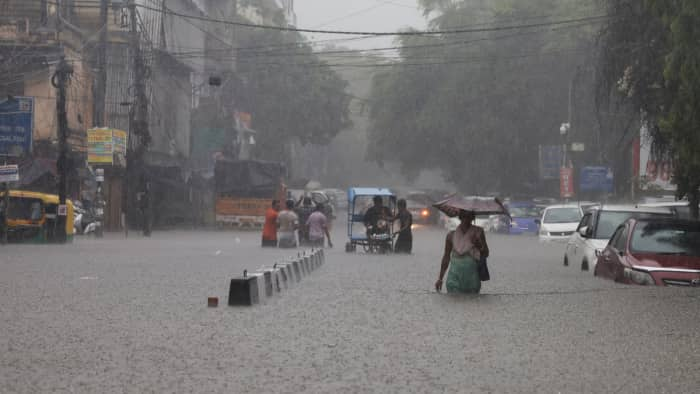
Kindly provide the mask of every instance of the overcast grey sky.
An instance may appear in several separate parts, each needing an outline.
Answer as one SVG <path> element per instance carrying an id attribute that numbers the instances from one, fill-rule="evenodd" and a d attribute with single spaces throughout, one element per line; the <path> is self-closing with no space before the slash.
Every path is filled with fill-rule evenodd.
<path id="1" fill-rule="evenodd" d="M 327 30 L 394 31 L 407 27 L 412 27 L 424 29 L 426 24 L 421 12 L 417 7 L 416 0 L 295 0 L 294 5 L 297 16 L 297 24 L 299 28 L 315 28 Z M 363 49 L 391 45 L 395 37 L 382 37 L 376 38 L 333 43 L 355 49 Z M 342 36 L 314 34 L 306 34 L 310 40 L 320 40 L 346 38 L 351 36 Z"/>

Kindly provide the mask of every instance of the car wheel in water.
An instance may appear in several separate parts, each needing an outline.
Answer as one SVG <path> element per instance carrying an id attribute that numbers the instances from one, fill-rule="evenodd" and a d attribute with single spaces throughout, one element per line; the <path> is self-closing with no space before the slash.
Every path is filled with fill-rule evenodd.
<path id="1" fill-rule="evenodd" d="M 587 271 L 589 270 L 589 266 L 588 261 L 584 259 L 582 262 L 581 269 L 583 271 Z"/>

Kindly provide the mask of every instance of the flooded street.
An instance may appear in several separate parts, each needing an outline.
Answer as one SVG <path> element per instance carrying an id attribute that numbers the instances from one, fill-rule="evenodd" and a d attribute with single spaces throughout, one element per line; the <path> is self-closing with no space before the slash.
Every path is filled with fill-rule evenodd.
<path id="1" fill-rule="evenodd" d="M 415 229 L 413 256 L 345 254 L 345 227 L 336 223 L 333 233 L 335 248 L 326 250 L 326 263 L 295 286 L 255 307 L 226 307 L 229 280 L 246 269 L 252 271 L 291 256 L 290 250 L 261 249 L 258 232 L 157 232 L 148 241 L 135 234 L 126 241 L 110 233 L 104 240 L 82 239 L 65 246 L 6 246 L 0 261 L 0 348 L 0 392 L 281 392 L 458 392 L 467 384 L 478 392 L 693 392 L 700 382 L 696 369 L 700 358 L 698 289 L 633 287 L 602 280 L 562 264 L 563 245 L 541 246 L 533 236 L 487 235 L 492 253 L 489 262 L 492 280 L 484 283 L 481 295 L 456 297 L 433 292 L 446 231 L 425 226 Z M 207 308 L 207 296 L 219 296 L 219 308 Z"/>

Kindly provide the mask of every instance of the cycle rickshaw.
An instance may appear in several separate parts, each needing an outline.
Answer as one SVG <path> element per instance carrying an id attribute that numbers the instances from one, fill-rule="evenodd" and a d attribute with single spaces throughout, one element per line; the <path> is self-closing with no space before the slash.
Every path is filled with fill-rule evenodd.
<path id="1" fill-rule="evenodd" d="M 349 240 L 346 244 L 346 252 L 355 252 L 358 246 L 362 247 L 365 252 L 370 253 L 387 253 L 393 251 L 393 224 L 392 219 L 395 215 L 396 207 L 396 197 L 389 189 L 383 188 L 350 188 L 348 191 L 348 236 Z M 387 208 L 388 217 L 384 217 L 377 220 L 376 226 L 369 230 L 365 225 L 365 214 L 368 209 L 373 206 L 373 201 L 376 197 L 381 198 L 383 206 Z"/>

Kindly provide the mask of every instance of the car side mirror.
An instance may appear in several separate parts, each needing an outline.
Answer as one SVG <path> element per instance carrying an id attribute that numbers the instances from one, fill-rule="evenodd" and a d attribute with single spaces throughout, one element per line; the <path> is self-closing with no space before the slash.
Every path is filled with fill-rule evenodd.
<path id="1" fill-rule="evenodd" d="M 602 257 L 602 250 L 600 250 L 596 249 L 595 252 L 595 256 L 598 258 Z"/>
<path id="2" fill-rule="evenodd" d="M 534 221 L 537 225 L 541 225 L 541 220 L 539 219 L 535 219 Z"/>

